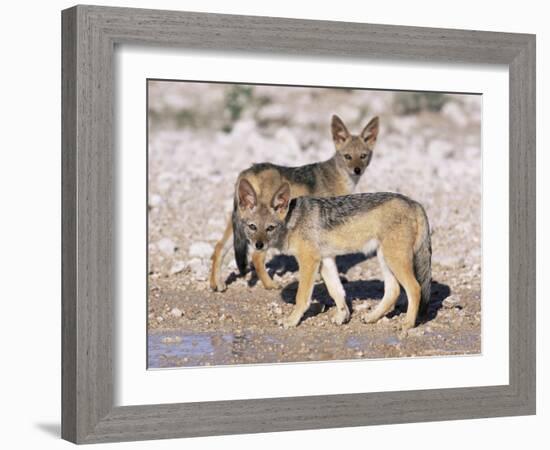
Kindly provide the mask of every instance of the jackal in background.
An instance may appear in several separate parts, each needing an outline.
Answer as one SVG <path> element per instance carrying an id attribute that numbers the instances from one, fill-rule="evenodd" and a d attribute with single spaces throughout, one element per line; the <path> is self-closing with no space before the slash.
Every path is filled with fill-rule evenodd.
<path id="1" fill-rule="evenodd" d="M 376 251 L 384 279 L 384 296 L 376 308 L 362 317 L 366 323 L 376 322 L 394 308 L 400 292 L 400 284 L 405 290 L 409 301 L 403 329 L 415 327 L 418 311 L 424 312 L 430 300 L 431 276 L 431 245 L 429 225 L 426 213 L 420 204 L 402 195 L 394 193 L 367 193 L 328 198 L 308 197 L 292 198 L 290 185 L 284 181 L 271 200 L 270 207 L 265 210 L 259 208 L 255 188 L 245 179 L 241 179 L 238 189 L 239 201 L 243 209 L 240 216 L 247 240 L 253 245 L 261 243 L 262 248 L 276 248 L 284 253 L 294 255 L 299 263 L 299 283 L 295 306 L 291 314 L 281 322 L 285 328 L 296 326 L 309 307 L 316 274 L 320 267 L 322 277 L 329 293 L 337 305 L 332 320 L 336 325 L 349 321 L 350 313 L 334 259 L 338 255 L 356 252 L 371 253 Z"/>
<path id="2" fill-rule="evenodd" d="M 359 135 L 351 135 L 339 116 L 333 115 L 331 125 L 331 131 L 336 150 L 334 156 L 327 161 L 296 167 L 280 166 L 268 163 L 256 164 L 239 174 L 235 187 L 234 208 L 221 240 L 216 244 L 212 259 L 212 265 L 210 277 L 210 286 L 215 291 L 224 291 L 226 287 L 221 274 L 221 265 L 227 249 L 226 244 L 232 234 L 236 261 L 240 274 L 245 275 L 248 264 L 248 247 L 250 242 L 242 224 L 242 212 L 248 213 L 250 204 L 244 204 L 240 197 L 239 188 L 244 180 L 254 193 L 255 200 L 253 210 L 260 217 L 269 217 L 271 209 L 271 201 L 284 182 L 288 184 L 291 198 L 306 195 L 325 197 L 349 194 L 353 192 L 361 176 L 370 162 L 379 131 L 379 122 L 378 117 L 373 118 L 363 129 Z M 265 267 L 266 247 L 265 243 L 273 230 L 266 228 L 254 242 L 252 249 L 252 261 L 259 279 L 267 289 L 274 289 L 278 287 L 268 274 Z"/>

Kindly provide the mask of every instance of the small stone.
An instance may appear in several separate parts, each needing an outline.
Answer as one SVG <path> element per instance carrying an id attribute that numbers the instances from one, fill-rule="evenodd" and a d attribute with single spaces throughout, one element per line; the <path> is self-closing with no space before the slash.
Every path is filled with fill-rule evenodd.
<path id="1" fill-rule="evenodd" d="M 442 303 L 443 307 L 450 309 L 460 307 L 460 301 L 456 296 L 452 295 L 444 299 Z"/>
<path id="2" fill-rule="evenodd" d="M 356 308 L 353 308 L 357 311 L 359 311 L 369 309 L 370 305 L 368 303 L 364 302 L 354 307 Z"/>
<path id="3" fill-rule="evenodd" d="M 163 253 L 167 255 L 171 255 L 175 252 L 177 248 L 175 244 L 171 239 L 167 238 L 162 238 L 156 244 L 158 249 Z"/>
<path id="4" fill-rule="evenodd" d="M 181 310 L 177 308 L 173 308 L 170 312 L 171 315 L 177 318 L 178 318 L 184 315 L 184 314 Z"/>
<path id="5" fill-rule="evenodd" d="M 161 196 L 156 194 L 152 194 L 149 199 L 149 206 L 152 207 L 157 207 L 163 203 L 163 200 Z"/>
<path id="6" fill-rule="evenodd" d="M 162 316 L 158 316 L 157 318 L 156 316 L 156 321 L 159 323 L 163 322 L 163 320 L 164 320 Z"/>
<path id="7" fill-rule="evenodd" d="M 185 263 L 182 261 L 176 261 L 172 266 L 170 270 L 170 274 L 173 275 L 177 274 L 183 271 L 186 267 Z"/>

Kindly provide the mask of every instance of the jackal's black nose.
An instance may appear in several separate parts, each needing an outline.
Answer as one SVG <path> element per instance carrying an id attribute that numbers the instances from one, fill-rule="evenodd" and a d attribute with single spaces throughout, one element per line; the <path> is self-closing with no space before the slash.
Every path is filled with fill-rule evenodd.
<path id="1" fill-rule="evenodd" d="M 264 246 L 263 242 L 259 241 L 255 244 L 256 249 L 261 250 Z"/>
<path id="2" fill-rule="evenodd" d="M 354 171 L 356 175 L 360 175 L 361 173 L 361 169 L 360 167 L 356 167 L 355 166 Z"/>

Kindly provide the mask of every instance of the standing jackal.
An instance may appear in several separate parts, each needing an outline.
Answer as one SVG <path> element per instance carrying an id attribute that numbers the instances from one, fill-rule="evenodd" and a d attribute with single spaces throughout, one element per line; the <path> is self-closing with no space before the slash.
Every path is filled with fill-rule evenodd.
<path id="1" fill-rule="evenodd" d="M 369 253 L 376 251 L 384 278 L 384 296 L 376 308 L 362 317 L 366 323 L 376 322 L 394 308 L 400 292 L 400 284 L 405 290 L 409 301 L 403 329 L 414 328 L 419 310 L 424 312 L 430 300 L 431 270 L 431 244 L 428 220 L 423 207 L 418 203 L 402 195 L 394 193 L 367 193 L 328 198 L 302 197 L 291 199 L 290 185 L 284 181 L 271 200 L 271 207 L 268 214 L 255 209 L 255 190 L 244 178 L 238 189 L 240 200 L 247 210 L 242 213 L 243 226 L 248 240 L 253 244 L 261 242 L 262 246 L 276 248 L 297 258 L 299 266 L 299 283 L 294 310 L 281 323 L 286 328 L 296 326 L 309 307 L 316 273 L 321 267 L 321 274 L 330 295 L 337 304 L 332 321 L 339 325 L 349 320 L 350 312 L 345 299 L 345 292 L 340 280 L 334 258 L 339 255 L 355 252 Z"/>
<path id="2" fill-rule="evenodd" d="M 341 119 L 334 115 L 331 124 L 332 135 L 336 150 L 334 156 L 327 161 L 296 167 L 280 166 L 268 163 L 256 164 L 239 174 L 235 187 L 234 208 L 221 240 L 216 244 L 212 259 L 212 267 L 210 277 L 210 286 L 215 291 L 224 291 L 226 287 L 221 274 L 221 266 L 226 249 L 226 243 L 232 235 L 237 266 L 241 274 L 245 275 L 248 264 L 248 251 L 249 241 L 241 223 L 243 211 L 247 213 L 250 208 L 242 202 L 239 188 L 243 179 L 254 192 L 254 201 L 253 210 L 260 215 L 268 215 L 271 207 L 271 200 L 281 185 L 286 182 L 289 186 L 291 199 L 305 194 L 320 197 L 343 195 L 352 193 L 361 176 L 370 162 L 379 131 L 379 121 L 377 116 L 367 124 L 359 135 L 351 135 Z M 266 247 L 262 239 L 256 239 L 252 251 L 252 261 L 259 279 L 267 290 L 279 287 L 268 274 L 265 268 Z M 272 231 L 266 231 L 267 235 Z"/>

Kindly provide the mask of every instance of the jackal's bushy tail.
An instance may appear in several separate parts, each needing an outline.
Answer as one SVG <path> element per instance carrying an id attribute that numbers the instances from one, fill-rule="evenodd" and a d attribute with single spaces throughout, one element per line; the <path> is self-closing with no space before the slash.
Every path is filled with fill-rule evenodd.
<path id="1" fill-rule="evenodd" d="M 427 311 L 431 294 L 431 257 L 432 253 L 430 231 L 427 216 L 423 208 L 419 206 L 418 216 L 419 225 L 421 225 L 419 238 L 420 242 L 414 254 L 413 261 L 415 276 L 421 287 L 421 297 L 419 313 L 423 316 Z"/>
<path id="2" fill-rule="evenodd" d="M 232 215 L 233 235 L 233 241 L 236 264 L 241 275 L 245 275 L 248 264 L 248 245 L 245 233 L 239 220 L 238 219 L 238 209 L 235 204 Z"/>

